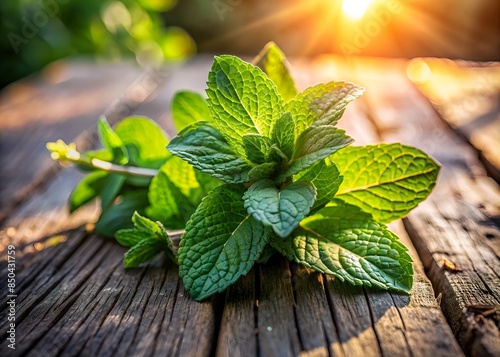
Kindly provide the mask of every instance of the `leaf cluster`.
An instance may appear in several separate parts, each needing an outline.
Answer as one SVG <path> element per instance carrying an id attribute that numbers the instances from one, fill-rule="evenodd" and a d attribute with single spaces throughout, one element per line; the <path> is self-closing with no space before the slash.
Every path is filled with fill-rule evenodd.
<path id="1" fill-rule="evenodd" d="M 326 274 L 331 274 L 350 283 L 408 292 L 412 285 L 412 260 L 396 235 L 387 229 L 385 224 L 406 214 L 427 196 L 434 186 L 439 167 L 435 161 L 417 149 L 399 144 L 383 144 L 355 147 L 348 147 L 354 141 L 337 124 L 349 102 L 363 94 L 363 88 L 348 82 L 332 82 L 316 85 L 298 93 L 284 56 L 276 45 L 270 44 L 263 51 L 254 65 L 228 55 L 216 57 L 208 76 L 207 103 L 210 120 L 200 120 L 182 129 L 167 147 L 170 153 L 184 160 L 200 171 L 224 182 L 206 196 L 187 223 L 178 251 L 179 272 L 187 289 L 197 301 L 224 290 L 241 276 L 246 274 L 263 255 L 269 256 L 269 251 L 277 251 L 289 259 Z M 191 102 L 186 98 L 185 107 L 198 108 L 200 97 Z"/>
<path id="2" fill-rule="evenodd" d="M 53 143 L 50 148 L 55 158 L 71 160 L 90 172 L 75 189 L 69 201 L 72 210 L 99 196 L 103 212 L 95 227 L 102 235 L 115 235 L 119 243 L 130 248 L 125 257 L 125 267 L 132 267 L 147 261 L 161 251 L 179 265 L 179 272 L 185 287 L 195 299 L 201 300 L 224 290 L 241 276 L 247 274 L 256 262 L 263 263 L 276 252 L 293 261 L 352 284 L 408 292 L 412 285 L 413 267 L 407 249 L 387 227 L 387 223 L 404 216 L 430 194 L 436 181 L 440 165 L 418 149 L 396 143 L 350 147 L 354 140 L 336 126 L 348 104 L 363 94 L 364 89 L 348 81 L 321 83 L 298 93 L 284 53 L 273 43 L 269 43 L 252 64 L 228 55 L 216 57 L 208 76 L 206 99 L 199 94 L 188 91 L 177 92 L 172 102 L 172 115 L 179 134 L 170 141 L 155 123 L 145 118 L 127 118 L 112 129 L 104 119 L 99 121 L 98 127 L 103 149 L 79 155 L 72 147 Z M 118 166 L 157 170 L 153 177 L 129 174 L 129 170 L 104 170 L 93 163 L 93 158 Z M 167 230 L 186 227 L 175 255 Z"/>

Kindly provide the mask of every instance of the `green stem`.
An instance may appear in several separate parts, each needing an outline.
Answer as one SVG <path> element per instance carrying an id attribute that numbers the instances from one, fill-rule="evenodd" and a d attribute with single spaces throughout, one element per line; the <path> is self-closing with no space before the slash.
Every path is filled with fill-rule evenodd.
<path id="1" fill-rule="evenodd" d="M 130 166 L 124 166 L 93 158 L 88 161 L 85 161 L 85 164 L 88 164 L 94 168 L 109 172 L 141 177 L 155 177 L 159 170 Z"/>

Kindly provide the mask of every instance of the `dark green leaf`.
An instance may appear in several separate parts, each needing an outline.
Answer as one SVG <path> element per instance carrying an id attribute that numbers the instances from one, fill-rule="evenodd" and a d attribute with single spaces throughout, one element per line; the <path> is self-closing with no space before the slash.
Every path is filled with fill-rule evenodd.
<path id="1" fill-rule="evenodd" d="M 411 257 L 407 254 L 407 248 L 399 242 L 397 237 L 383 225 L 374 221 L 356 207 L 345 205 L 338 207 L 326 207 L 315 215 L 307 218 L 301 223 L 301 228 L 296 230 L 293 235 L 285 239 L 276 239 L 272 241 L 272 246 L 290 259 L 321 272 L 334 275 L 342 281 L 347 280 L 350 284 L 373 286 L 381 288 L 407 292 L 411 289 L 413 272 Z"/>
<path id="2" fill-rule="evenodd" d="M 104 180 L 102 189 L 101 194 L 101 207 L 104 211 L 113 201 L 117 197 L 120 192 L 125 181 L 125 176 L 119 174 L 111 173 L 106 176 Z"/>
<path id="3" fill-rule="evenodd" d="M 316 188 L 309 182 L 302 181 L 293 183 L 281 190 L 276 189 L 274 181 L 268 179 L 264 179 L 252 185 L 245 193 L 243 197 L 247 211 L 257 220 L 268 226 L 272 227 L 275 233 L 281 237 L 286 237 L 297 227 L 299 223 L 309 212 L 314 203 L 316 195 Z"/>
<path id="4" fill-rule="evenodd" d="M 246 212 L 242 199 L 243 189 L 234 186 L 226 185 L 215 188 L 202 202 L 186 226 L 186 231 L 181 240 L 178 254 L 179 272 L 185 287 L 196 300 L 201 300 L 213 294 L 224 290 L 241 276 L 247 274 L 261 254 L 269 239 L 270 231 Z"/>
<path id="5" fill-rule="evenodd" d="M 248 172 L 252 167 L 238 156 L 227 143 L 218 131 L 205 122 L 198 122 L 187 128 L 180 133 L 171 142 L 168 146 L 168 150 L 173 154 L 185 160 L 201 171 L 209 174 L 218 179 L 231 183 L 240 183 L 248 181 Z"/>
<path id="6" fill-rule="evenodd" d="M 140 190 L 128 191 L 119 197 L 120 203 L 111 206 L 104 211 L 102 213 L 96 224 L 95 228 L 98 233 L 104 236 L 112 237 L 120 229 L 132 228 L 132 223 L 131 218 L 135 211 L 142 212 L 148 204 L 147 194 L 147 190 L 141 189 Z"/>
<path id="7" fill-rule="evenodd" d="M 250 161 L 256 164 L 260 164 L 264 163 L 266 158 L 266 154 L 271 146 L 271 140 L 267 137 L 257 134 L 245 134 L 242 139 L 242 144 L 245 151 L 246 158 Z"/>
<path id="8" fill-rule="evenodd" d="M 290 166 L 283 176 L 283 179 L 296 174 L 308 168 L 344 147 L 352 143 L 353 139 L 346 135 L 345 131 L 328 125 L 326 126 L 311 127 L 304 131 L 300 136 L 295 149 L 292 161 L 290 162 Z"/>
<path id="9" fill-rule="evenodd" d="M 294 177 L 294 181 L 307 181 L 312 183 L 316 187 L 317 193 L 316 200 L 310 212 L 313 212 L 327 204 L 331 200 L 332 200 L 339 188 L 342 182 L 343 176 L 341 176 L 335 164 L 323 160 L 310 168 L 309 170 L 305 171 L 296 177 Z"/>
<path id="10" fill-rule="evenodd" d="M 74 189 L 71 194 L 69 198 L 70 211 L 71 213 L 80 207 L 97 197 L 102 190 L 103 185 L 106 178 L 108 174 L 102 171 L 98 171 L 90 173 L 82 179 Z"/>

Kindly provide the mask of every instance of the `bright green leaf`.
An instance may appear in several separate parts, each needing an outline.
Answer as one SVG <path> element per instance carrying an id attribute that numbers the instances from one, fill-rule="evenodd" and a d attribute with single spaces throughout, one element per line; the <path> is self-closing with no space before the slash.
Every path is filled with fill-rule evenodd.
<path id="1" fill-rule="evenodd" d="M 148 168 L 159 168 L 170 155 L 166 149 L 168 142 L 168 136 L 159 125 L 149 118 L 137 116 L 133 116 L 124 119 L 117 124 L 115 128 L 116 133 L 126 147 L 129 154 L 130 161 L 135 165 Z"/>
<path id="2" fill-rule="evenodd" d="M 182 130 L 186 127 L 198 121 L 211 121 L 212 119 L 205 97 L 204 99 L 200 94 L 190 91 L 177 91 L 172 100 L 172 113 L 173 121 L 179 133 Z"/>
<path id="3" fill-rule="evenodd" d="M 275 85 L 260 69 L 233 56 L 221 56 L 215 58 L 212 68 L 209 74 L 207 94 L 209 107 L 216 127 L 234 150 L 242 156 L 244 155 L 244 150 L 241 145 L 243 135 L 252 133 L 269 136 L 275 123 L 278 119 L 283 105 L 283 101 Z"/>
<path id="4" fill-rule="evenodd" d="M 314 203 L 316 195 L 316 188 L 309 182 L 302 181 L 293 183 L 281 190 L 277 189 L 273 180 L 264 179 L 252 185 L 245 193 L 243 197 L 247 211 L 256 219 L 265 225 L 273 228 L 274 232 L 282 238 L 287 236 L 297 227 L 299 223 L 309 212 Z"/>
<path id="5" fill-rule="evenodd" d="M 293 158 L 290 163 L 290 166 L 283 176 L 285 178 L 296 174 L 308 168 L 344 147 L 352 143 L 353 139 L 346 135 L 345 131 L 329 125 L 325 126 L 310 127 L 301 134 L 295 148 Z"/>
<path id="6" fill-rule="evenodd" d="M 364 89 L 354 84 L 347 82 L 330 82 L 325 84 L 319 84 L 308 88 L 289 101 L 285 106 L 284 111 L 291 113 L 295 124 L 295 139 L 299 138 L 301 133 L 312 125 L 332 125 L 334 127 L 343 114 L 348 103 L 362 95 L 364 91 Z"/>
<path id="7" fill-rule="evenodd" d="M 312 212 L 322 207 L 332 200 L 341 185 L 343 178 L 340 174 L 335 164 L 322 160 L 300 175 L 294 177 L 294 181 L 307 181 L 312 183 L 316 187 L 317 191 L 316 199 L 311 211 Z"/>
<path id="8" fill-rule="evenodd" d="M 97 126 L 98 130 L 98 134 L 101 142 L 106 149 L 113 153 L 113 162 L 123 165 L 128 163 L 128 153 L 122 141 L 116 133 L 111 127 L 105 117 L 101 117 L 98 121 Z"/>
<path id="9" fill-rule="evenodd" d="M 150 205 L 146 211 L 147 215 L 154 220 L 162 222 L 171 228 L 182 228 L 182 221 L 180 218 L 180 214 L 179 207 L 176 200 L 176 196 L 173 192 L 175 188 L 164 171 L 160 171 L 153 179 L 149 188 L 148 195 Z M 178 221 L 177 226 L 169 226 L 169 223 Z"/>
<path id="10" fill-rule="evenodd" d="M 307 218 L 301 224 L 301 228 L 296 230 L 291 236 L 285 239 L 274 239 L 271 243 L 274 247 L 288 258 L 323 273 L 335 275 L 342 281 L 347 280 L 350 284 L 373 286 L 380 288 L 407 292 L 411 289 L 413 272 L 411 257 L 407 254 L 407 248 L 398 241 L 398 237 L 381 224 L 375 221 L 355 207 L 344 205 L 339 207 L 326 207 L 315 215 Z"/>
<path id="11" fill-rule="evenodd" d="M 201 171 L 209 174 L 218 179 L 231 183 L 240 183 L 248 181 L 248 172 L 252 167 L 238 156 L 227 143 L 218 131 L 205 122 L 197 122 L 184 130 L 175 137 L 168 146 L 168 150 L 173 154 L 185 160 Z"/>
<path id="12" fill-rule="evenodd" d="M 405 215 L 427 197 L 434 187 L 440 167 L 434 160 L 418 149 L 400 144 L 379 144 L 360 147 L 349 147 L 341 150 L 330 158 L 336 164 L 344 178 L 336 197 L 346 202 L 359 207 L 370 214 L 379 222 L 388 223 Z"/>
<path id="13" fill-rule="evenodd" d="M 186 231 L 181 240 L 178 253 L 179 273 L 183 280 L 184 286 L 196 300 L 201 300 L 213 294 L 224 290 L 241 276 L 247 274 L 261 254 L 269 239 L 270 230 L 250 216 L 244 207 L 242 197 L 243 189 L 235 186 L 225 185 L 216 188 L 204 199 L 186 226 Z"/>
<path id="14" fill-rule="evenodd" d="M 288 111 L 279 118 L 276 124 L 273 129 L 272 134 L 272 139 L 277 145 L 287 158 L 287 160 L 291 158 L 293 154 L 294 144 L 294 135 L 295 129 L 293 120 L 291 115 Z"/>
<path id="15" fill-rule="evenodd" d="M 102 189 L 104 182 L 108 174 L 107 172 L 99 171 L 89 173 L 83 178 L 73 190 L 69 198 L 69 208 L 71 213 L 98 196 Z"/>
<path id="16" fill-rule="evenodd" d="M 297 93 L 294 81 L 290 73 L 289 64 L 284 54 L 274 42 L 269 42 L 256 58 L 255 62 L 257 66 L 263 70 L 267 75 L 276 85 L 279 92 L 285 101 L 287 101 L 294 97 Z"/>

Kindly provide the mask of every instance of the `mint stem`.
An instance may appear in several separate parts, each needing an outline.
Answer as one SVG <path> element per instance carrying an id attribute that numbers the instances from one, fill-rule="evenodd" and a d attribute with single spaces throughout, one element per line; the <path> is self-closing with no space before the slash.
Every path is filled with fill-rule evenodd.
<path id="1" fill-rule="evenodd" d="M 109 172 L 123 174 L 132 176 L 147 177 L 154 177 L 158 172 L 158 170 L 146 168 L 119 165 L 93 158 L 88 162 L 85 163 L 92 165 L 92 167 Z"/>

